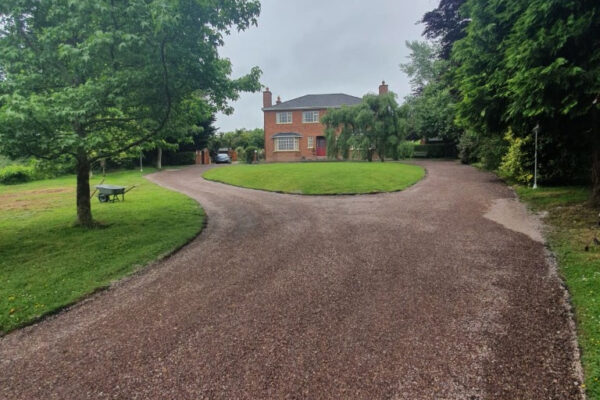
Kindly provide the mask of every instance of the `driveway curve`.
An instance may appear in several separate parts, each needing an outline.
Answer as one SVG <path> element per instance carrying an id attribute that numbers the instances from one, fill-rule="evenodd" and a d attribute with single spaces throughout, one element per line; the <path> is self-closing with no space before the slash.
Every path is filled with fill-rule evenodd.
<path id="1" fill-rule="evenodd" d="M 0 399 L 470 399 L 580 399 L 580 375 L 571 318 L 560 281 L 535 230 L 535 222 L 514 199 L 514 193 L 492 175 L 454 162 L 423 162 L 429 173 L 424 180 L 404 192 L 357 196 L 296 196 L 244 189 L 202 180 L 203 166 L 153 174 L 148 179 L 197 199 L 208 213 L 208 226 L 199 237 L 172 256 L 59 315 L 0 338 Z"/>

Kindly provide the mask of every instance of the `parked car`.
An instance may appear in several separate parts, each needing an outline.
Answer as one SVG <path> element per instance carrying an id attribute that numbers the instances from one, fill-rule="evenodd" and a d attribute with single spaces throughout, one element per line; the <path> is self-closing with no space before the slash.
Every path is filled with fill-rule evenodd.
<path id="1" fill-rule="evenodd" d="M 231 163 L 231 159 L 228 153 L 228 151 L 219 151 L 215 158 L 215 163 Z"/>

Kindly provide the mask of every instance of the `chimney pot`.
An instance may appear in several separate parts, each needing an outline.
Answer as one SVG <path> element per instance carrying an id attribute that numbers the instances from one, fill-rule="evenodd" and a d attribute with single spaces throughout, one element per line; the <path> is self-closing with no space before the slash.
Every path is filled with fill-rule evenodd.
<path id="1" fill-rule="evenodd" d="M 280 96 L 277 96 L 276 104 L 280 104 L 281 103 L 281 99 Z"/>

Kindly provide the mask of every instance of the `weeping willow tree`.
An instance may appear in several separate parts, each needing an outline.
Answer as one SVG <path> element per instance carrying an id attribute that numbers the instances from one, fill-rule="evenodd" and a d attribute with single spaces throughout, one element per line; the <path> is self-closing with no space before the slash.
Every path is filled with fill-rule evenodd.
<path id="1" fill-rule="evenodd" d="M 350 156 L 371 161 L 376 154 L 382 163 L 389 149 L 396 147 L 403 137 L 400 127 L 400 111 L 393 92 L 380 95 L 369 94 L 364 96 L 361 103 L 353 106 L 344 106 L 339 109 L 330 110 L 322 120 L 326 127 L 326 133 L 328 157 L 348 159 Z"/>

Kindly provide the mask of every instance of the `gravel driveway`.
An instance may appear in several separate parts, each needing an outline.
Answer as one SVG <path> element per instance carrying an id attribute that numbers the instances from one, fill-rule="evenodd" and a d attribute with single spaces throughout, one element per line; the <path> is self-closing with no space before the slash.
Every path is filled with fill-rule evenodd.
<path id="1" fill-rule="evenodd" d="M 580 375 L 572 324 L 564 292 L 536 231 L 536 221 L 523 212 L 512 191 L 491 175 L 454 162 L 423 162 L 429 173 L 423 181 L 403 192 L 360 196 L 296 196 L 243 189 L 202 180 L 203 166 L 153 174 L 149 179 L 197 199 L 208 213 L 208 225 L 201 235 L 175 255 L 56 316 L 0 338 L 0 398 L 13 399 L 431 399 L 580 399 Z"/>

